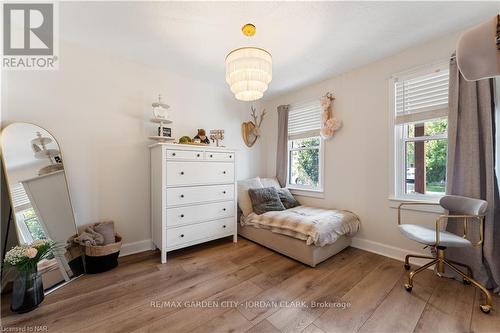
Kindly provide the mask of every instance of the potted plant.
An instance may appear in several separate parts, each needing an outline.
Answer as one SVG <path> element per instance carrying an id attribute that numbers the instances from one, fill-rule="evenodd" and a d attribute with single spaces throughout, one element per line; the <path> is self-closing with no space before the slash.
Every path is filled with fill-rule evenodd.
<path id="1" fill-rule="evenodd" d="M 44 291 L 42 279 L 37 269 L 38 262 L 54 254 L 58 247 L 55 241 L 49 240 L 35 240 L 34 243 L 16 246 L 6 253 L 4 262 L 7 267 L 15 268 L 18 273 L 14 281 L 11 302 L 11 309 L 13 312 L 22 313 L 28 312 L 36 308 L 44 300 Z"/>

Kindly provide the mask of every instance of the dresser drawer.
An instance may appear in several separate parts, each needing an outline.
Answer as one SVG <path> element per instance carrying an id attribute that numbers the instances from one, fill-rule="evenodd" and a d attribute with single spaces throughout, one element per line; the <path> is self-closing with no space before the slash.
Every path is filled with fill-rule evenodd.
<path id="1" fill-rule="evenodd" d="M 229 234 L 234 231 L 234 217 L 195 224 L 193 225 L 183 226 L 166 230 L 167 245 L 167 249 L 188 243 L 199 241 L 223 234 Z"/>
<path id="2" fill-rule="evenodd" d="M 203 160 L 204 156 L 204 155 L 203 151 L 180 150 L 166 150 L 167 161 L 168 160 Z"/>
<path id="3" fill-rule="evenodd" d="M 207 160 L 222 161 L 233 161 L 234 159 L 234 153 L 216 152 L 212 152 L 209 151 L 205 152 L 205 157 Z"/>
<path id="4" fill-rule="evenodd" d="M 215 185 L 207 186 L 185 187 L 169 188 L 166 190 L 167 202 L 167 207 L 181 205 L 185 205 L 203 203 L 212 201 L 233 200 L 234 198 L 234 184 L 228 185 Z"/>
<path id="5" fill-rule="evenodd" d="M 204 221 L 224 218 L 234 216 L 234 201 L 226 201 L 228 202 L 223 202 L 184 207 L 172 208 L 167 209 L 167 227 L 172 227 Z"/>
<path id="6" fill-rule="evenodd" d="M 167 161 L 167 186 L 198 185 L 203 184 L 226 183 L 234 182 L 234 163 L 212 162 L 187 162 Z"/>

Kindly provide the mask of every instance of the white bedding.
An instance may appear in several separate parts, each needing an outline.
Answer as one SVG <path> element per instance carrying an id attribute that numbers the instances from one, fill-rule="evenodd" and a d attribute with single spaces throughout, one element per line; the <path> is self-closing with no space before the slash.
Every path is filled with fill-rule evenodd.
<path id="1" fill-rule="evenodd" d="M 352 236 L 359 230 L 360 222 L 359 217 L 355 214 L 351 212 L 342 210 L 331 210 L 302 206 L 293 208 L 282 211 L 272 211 L 259 215 L 252 213 L 241 219 L 241 225 L 249 225 L 254 227 L 267 229 L 273 232 L 290 236 L 298 239 L 305 240 L 308 245 L 322 246 L 334 243 L 342 235 Z"/>

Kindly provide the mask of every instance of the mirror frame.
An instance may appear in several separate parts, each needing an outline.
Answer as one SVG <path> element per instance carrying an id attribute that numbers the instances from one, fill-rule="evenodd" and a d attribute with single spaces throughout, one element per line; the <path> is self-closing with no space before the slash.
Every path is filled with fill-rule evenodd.
<path id="1" fill-rule="evenodd" d="M 68 178 L 66 173 L 65 160 L 62 147 L 57 139 L 52 132 L 37 124 L 30 122 L 20 121 L 18 122 L 11 122 L 0 128 L 0 151 L 2 167 L 5 177 L 7 188 L 9 203 L 12 210 L 14 206 L 8 177 L 8 173 L 2 144 L 3 140 L 4 131 L 9 127 L 16 124 L 25 124 L 35 126 L 40 128 L 47 132 L 54 140 L 58 147 L 63 164 L 64 176 L 69 203 L 73 217 L 75 234 L 79 233 L 73 204 L 72 200 Z M 47 295 L 71 282 L 85 274 L 83 272 L 80 274 L 72 277 L 44 291 L 44 294 Z M 18 244 L 21 244 L 21 239 L 19 232 L 19 228 L 15 225 L 14 225 L 18 242 Z M 11 220 L 15 223 L 17 223 L 15 215 L 14 213 Z M 2 279 L 5 278 L 2 269 Z M 1 285 L 4 281 L 0 281 Z M 63 269 L 61 266 L 59 270 Z M 3 264 L 3 258 L 1 258 Z"/>

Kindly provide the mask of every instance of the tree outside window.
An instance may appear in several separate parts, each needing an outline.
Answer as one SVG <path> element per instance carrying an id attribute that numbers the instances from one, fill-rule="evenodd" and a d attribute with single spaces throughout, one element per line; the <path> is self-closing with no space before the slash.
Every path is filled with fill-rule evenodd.
<path id="1" fill-rule="evenodd" d="M 289 145 L 289 185 L 315 189 L 320 187 L 320 149 L 321 139 L 318 137 L 311 137 L 302 139 L 290 140 Z"/>

